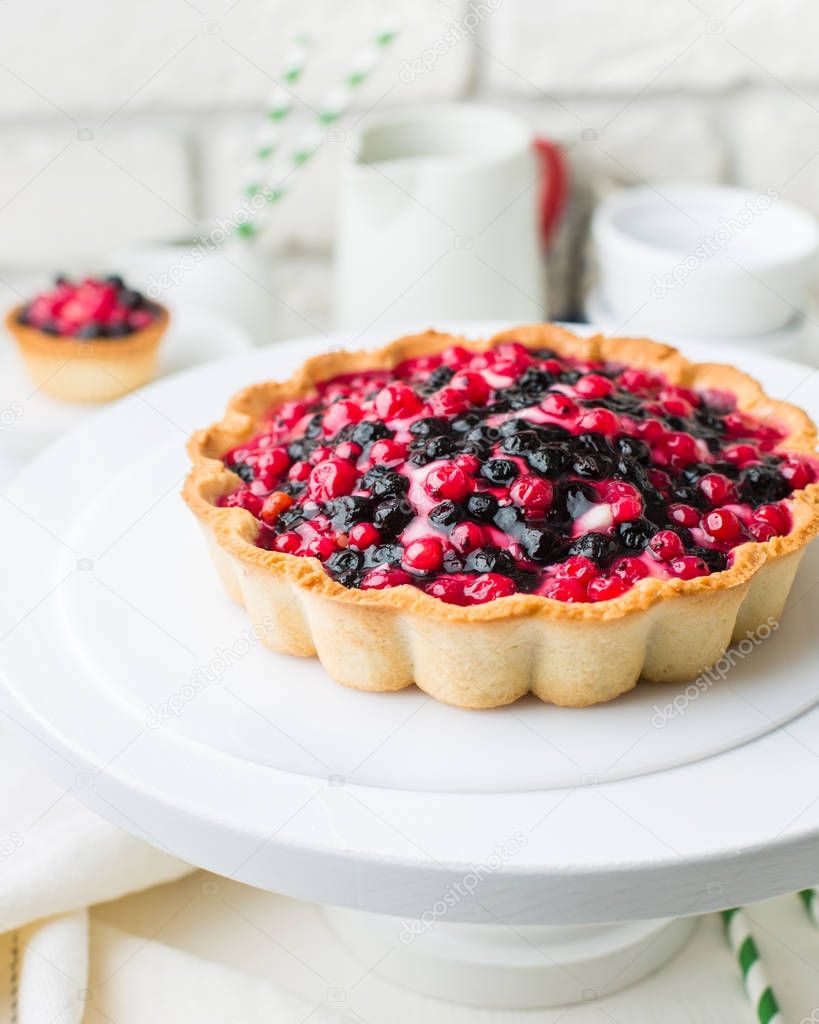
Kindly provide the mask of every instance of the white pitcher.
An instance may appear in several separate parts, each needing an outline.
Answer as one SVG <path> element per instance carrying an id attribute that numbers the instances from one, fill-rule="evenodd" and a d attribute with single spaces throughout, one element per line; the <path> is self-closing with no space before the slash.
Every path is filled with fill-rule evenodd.
<path id="1" fill-rule="evenodd" d="M 377 323 L 438 323 L 444 320 L 508 319 L 526 321 L 545 319 L 545 276 L 539 250 L 536 213 L 540 184 L 531 130 L 515 116 L 484 106 L 461 104 L 416 107 L 367 120 L 366 126 L 347 135 L 348 152 L 343 172 L 336 260 L 336 320 L 341 328 L 365 328 Z"/>

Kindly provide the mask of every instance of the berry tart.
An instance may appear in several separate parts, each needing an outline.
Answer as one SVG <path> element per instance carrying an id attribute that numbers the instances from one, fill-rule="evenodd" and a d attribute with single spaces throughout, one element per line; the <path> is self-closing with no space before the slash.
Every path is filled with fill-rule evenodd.
<path id="1" fill-rule="evenodd" d="M 692 678 L 718 659 L 732 640 L 780 615 L 806 544 L 819 529 L 819 472 L 814 424 L 800 409 L 768 398 L 754 380 L 731 366 L 689 363 L 672 347 L 638 339 L 577 336 L 554 325 L 538 325 L 509 331 L 481 344 L 433 332 L 400 339 L 379 351 L 331 353 L 308 360 L 288 382 L 255 384 L 234 396 L 222 421 L 194 435 L 188 447 L 194 465 L 182 493 L 201 524 L 223 583 L 279 652 L 318 657 L 334 680 L 373 692 L 412 685 L 445 702 L 474 709 L 508 704 L 529 691 L 555 705 L 586 706 L 617 697 L 642 679 L 673 682 Z"/>
<path id="2" fill-rule="evenodd" d="M 30 301 L 11 310 L 6 316 L 6 326 L 17 342 L 24 361 L 38 389 L 57 397 L 80 402 L 93 402 L 114 399 L 147 383 L 154 375 L 158 348 L 169 321 L 167 309 L 147 300 L 138 290 L 127 287 L 119 276 L 110 276 L 102 279 L 87 278 L 75 283 L 64 277 L 57 277 L 53 288 L 39 294 Z"/>

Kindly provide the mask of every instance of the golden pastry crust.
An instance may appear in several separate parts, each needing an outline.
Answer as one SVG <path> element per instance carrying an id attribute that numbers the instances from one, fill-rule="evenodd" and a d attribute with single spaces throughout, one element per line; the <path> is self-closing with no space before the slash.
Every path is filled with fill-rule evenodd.
<path id="1" fill-rule="evenodd" d="M 614 698 L 633 687 L 639 678 L 674 682 L 690 679 L 718 660 L 730 643 L 780 615 L 806 543 L 819 531 L 819 484 L 812 484 L 788 498 L 794 524 L 787 535 L 736 547 L 731 568 L 690 580 L 645 578 L 616 599 L 595 603 L 567 603 L 531 594 L 519 594 L 468 607 L 447 604 L 409 585 L 379 590 L 349 589 L 330 579 L 317 559 L 264 550 L 253 543 L 259 525 L 248 510 L 216 506 L 218 499 L 236 488 L 237 477 L 219 461 L 224 452 L 252 436 L 261 415 L 276 404 L 310 394 L 316 382 L 344 373 L 367 369 L 390 369 L 407 358 L 436 352 L 454 343 L 475 351 L 512 339 L 530 348 L 551 348 L 559 354 L 661 371 L 671 383 L 698 389 L 719 388 L 734 392 L 740 410 L 775 421 L 788 432 L 779 448 L 813 454 L 817 428 L 802 409 L 767 397 L 757 382 L 732 366 L 690 363 L 673 347 L 638 338 L 580 337 L 558 326 L 545 324 L 510 329 L 483 343 L 434 332 L 404 337 L 377 351 L 332 352 L 308 359 L 288 381 L 254 384 L 234 395 L 221 421 L 193 435 L 187 448 L 193 464 L 182 495 L 201 524 L 219 574 L 231 597 L 244 604 L 271 649 L 300 656 L 318 655 L 329 674 L 343 684 L 365 690 L 397 690 L 414 683 L 439 701 L 479 709 L 510 703 L 530 690 L 546 702 L 581 707 Z"/>
<path id="2" fill-rule="evenodd" d="M 78 402 L 100 402 L 115 399 L 149 382 L 155 375 L 158 347 L 171 319 L 168 310 L 160 306 L 154 320 L 145 327 L 123 337 L 83 341 L 69 337 L 54 336 L 18 321 L 22 306 L 17 306 L 6 315 L 5 326 L 16 340 L 22 357 L 37 388 L 55 397 Z"/>

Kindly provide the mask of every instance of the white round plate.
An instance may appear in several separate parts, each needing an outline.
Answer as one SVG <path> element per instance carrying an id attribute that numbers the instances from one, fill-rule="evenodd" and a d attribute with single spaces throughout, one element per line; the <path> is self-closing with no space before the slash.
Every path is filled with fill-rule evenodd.
<path id="1" fill-rule="evenodd" d="M 316 660 L 279 656 L 256 644 L 243 611 L 224 597 L 192 517 L 177 495 L 187 468 L 183 442 L 192 430 L 218 417 L 232 391 L 253 380 L 285 376 L 309 355 L 346 340 L 335 337 L 289 342 L 164 380 L 95 416 L 34 461 L 0 503 L 11 580 L 0 650 L 2 706 L 94 809 L 183 857 L 226 874 L 306 898 L 392 913 L 421 913 L 468 865 L 488 865 L 478 894 L 458 901 L 450 919 L 488 920 L 501 909 L 507 919 L 541 923 L 665 916 L 759 898 L 806 883 L 819 826 L 819 711 L 815 711 L 817 643 L 812 625 L 819 613 L 819 553 L 808 552 L 780 627 L 747 655 L 741 650 L 692 687 L 641 686 L 619 701 L 589 709 L 560 709 L 529 699 L 493 711 L 471 712 L 440 705 L 414 689 L 373 696 L 333 684 Z M 757 356 L 742 361 L 776 395 L 786 395 L 819 415 L 816 386 L 805 367 Z M 691 348 L 693 357 L 729 360 L 733 352 Z"/>

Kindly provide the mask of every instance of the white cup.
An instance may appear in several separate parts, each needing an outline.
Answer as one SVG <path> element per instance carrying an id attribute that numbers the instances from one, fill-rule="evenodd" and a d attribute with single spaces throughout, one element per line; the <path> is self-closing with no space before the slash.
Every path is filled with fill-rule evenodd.
<path id="1" fill-rule="evenodd" d="M 349 153 L 343 170 L 335 277 L 336 317 L 339 327 L 361 327 L 375 323 L 474 319 L 544 320 L 545 278 L 539 251 L 536 217 L 537 170 L 530 129 L 516 117 L 488 107 L 462 104 L 421 106 L 372 119 L 348 138 Z"/>
<path id="2" fill-rule="evenodd" d="M 696 184 L 661 184 L 621 190 L 603 201 L 595 212 L 592 228 L 602 300 L 629 332 L 639 331 L 726 339 L 760 335 L 780 329 L 807 306 L 819 251 L 819 227 L 812 214 L 781 199 L 775 189 L 758 192 L 725 186 Z"/>
<path id="3" fill-rule="evenodd" d="M 210 247 L 198 242 L 136 245 L 112 253 L 111 265 L 121 270 L 128 281 L 152 298 L 174 310 L 189 306 L 212 313 L 224 320 L 239 325 L 251 336 L 256 344 L 263 344 L 282 336 L 282 305 L 271 289 L 272 264 L 269 256 L 255 245 L 231 240 L 220 248 Z M 304 333 L 303 322 L 295 324 L 295 333 Z"/>

